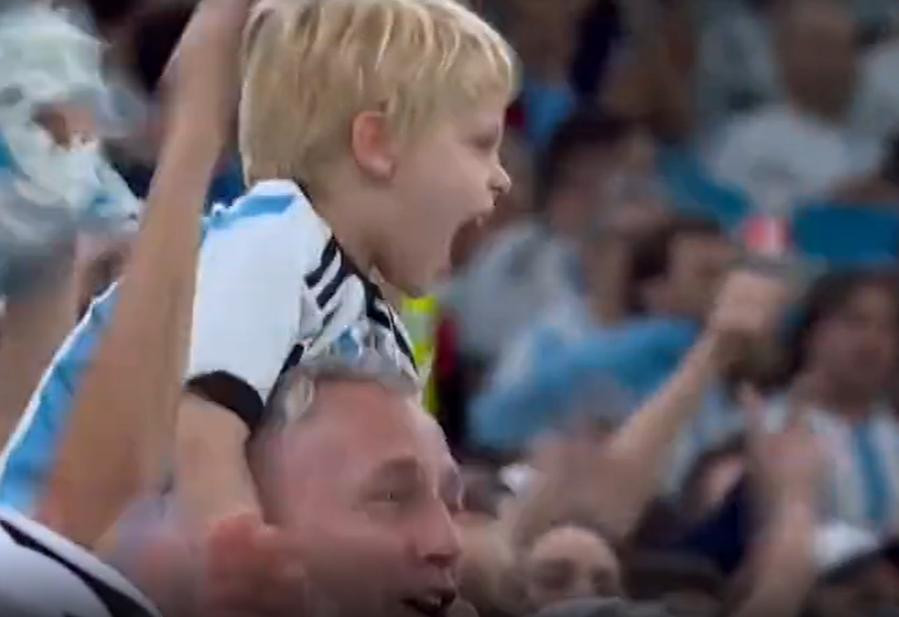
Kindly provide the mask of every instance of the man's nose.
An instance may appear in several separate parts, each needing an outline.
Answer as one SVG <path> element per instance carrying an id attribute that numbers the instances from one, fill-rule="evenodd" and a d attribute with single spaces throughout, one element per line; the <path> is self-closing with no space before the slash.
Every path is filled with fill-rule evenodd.
<path id="1" fill-rule="evenodd" d="M 443 504 L 433 507 L 426 519 L 422 521 L 421 527 L 417 536 L 417 552 L 420 559 L 440 569 L 451 569 L 456 566 L 461 555 L 461 541 L 459 531 L 448 508 Z"/>

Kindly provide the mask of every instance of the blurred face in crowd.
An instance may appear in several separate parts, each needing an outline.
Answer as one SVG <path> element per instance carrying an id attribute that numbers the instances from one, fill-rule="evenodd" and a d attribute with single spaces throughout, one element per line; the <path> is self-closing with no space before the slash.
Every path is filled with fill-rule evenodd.
<path id="1" fill-rule="evenodd" d="M 460 543 L 453 517 L 461 505 L 461 479 L 438 426 L 412 399 L 370 383 L 335 382 L 318 384 L 312 415 L 285 429 L 280 465 L 276 466 L 276 496 L 280 522 L 296 534 L 308 575 L 312 597 L 330 607 L 334 616 L 411 617 L 423 615 L 439 617 L 445 614 L 456 595 L 456 568 L 460 553 Z"/>
<path id="2" fill-rule="evenodd" d="M 671 314 L 680 317 L 702 321 L 711 306 L 720 285 L 737 255 L 737 248 L 722 235 L 707 233 L 682 233 L 673 239 L 669 251 L 668 269 L 660 284 L 654 312 Z"/>
<path id="3" fill-rule="evenodd" d="M 610 545 L 596 533 L 576 526 L 566 526 L 553 529 L 538 538 L 525 558 L 525 582 L 527 598 L 534 608 L 538 609 L 558 601 L 593 596 L 619 596 L 622 592 L 620 568 L 618 560 Z"/>
<path id="4" fill-rule="evenodd" d="M 625 231 L 642 225 L 644 219 L 655 214 L 662 208 L 655 171 L 655 146 L 649 134 L 641 130 L 633 130 L 613 146 L 581 147 L 568 156 L 547 204 L 552 228 L 571 238 L 580 238 L 585 233 L 596 228 L 597 224 Z"/>
<path id="5" fill-rule="evenodd" d="M 820 374 L 821 380 L 855 396 L 875 397 L 881 395 L 889 383 L 896 366 L 897 309 L 896 299 L 889 289 L 880 285 L 868 285 L 857 289 L 842 306 L 832 314 L 823 318 L 814 328 L 809 343 L 808 357 L 809 367 Z"/>
<path id="6" fill-rule="evenodd" d="M 538 77 L 550 80 L 565 79 L 575 52 L 577 21 L 587 4 L 587 0 L 567 0 L 563 2 L 548 2 L 544 0 L 513 0 L 505 5 L 508 19 L 507 30 L 511 41 L 531 73 L 535 73 Z"/>
<path id="7" fill-rule="evenodd" d="M 855 30 L 851 15 L 846 8 L 833 1 L 825 0 L 799 0 L 793 8 L 785 9 L 781 22 L 780 52 L 783 77 L 791 95 L 800 105 L 829 117 L 840 118 L 846 111 L 854 93 L 856 80 L 858 51 L 856 47 Z"/>

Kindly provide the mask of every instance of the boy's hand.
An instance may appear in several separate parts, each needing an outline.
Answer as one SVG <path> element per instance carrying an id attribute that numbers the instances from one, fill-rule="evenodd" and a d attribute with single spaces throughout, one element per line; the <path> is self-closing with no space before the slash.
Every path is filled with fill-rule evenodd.
<path id="1" fill-rule="evenodd" d="M 191 125 L 199 121 L 207 122 L 224 137 L 228 134 L 235 114 L 240 92 L 240 52 L 243 30 L 251 8 L 255 0 L 203 0 L 196 10 L 180 41 L 164 77 L 164 83 L 169 97 L 170 111 Z"/>
<path id="2" fill-rule="evenodd" d="M 287 533 L 264 523 L 254 514 L 242 514 L 223 519 L 213 526 L 206 540 L 204 569 L 202 573 L 200 594 L 203 617 L 301 617 L 309 614 L 307 582 L 298 551 Z"/>
<path id="3" fill-rule="evenodd" d="M 753 343 L 773 333 L 788 296 L 787 286 L 780 280 L 771 275 L 745 270 L 733 272 L 725 282 L 717 298 L 708 320 L 707 333 L 714 345 L 719 356 L 725 364 L 731 363 Z"/>

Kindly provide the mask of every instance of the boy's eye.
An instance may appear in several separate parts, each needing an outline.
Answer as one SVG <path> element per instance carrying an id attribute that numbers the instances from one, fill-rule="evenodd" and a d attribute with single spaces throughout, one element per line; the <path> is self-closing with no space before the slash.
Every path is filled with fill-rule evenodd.
<path id="1" fill-rule="evenodd" d="M 490 153 L 497 149 L 499 144 L 499 140 L 495 133 L 491 133 L 478 136 L 474 139 L 474 144 L 477 149 L 481 151 Z"/>

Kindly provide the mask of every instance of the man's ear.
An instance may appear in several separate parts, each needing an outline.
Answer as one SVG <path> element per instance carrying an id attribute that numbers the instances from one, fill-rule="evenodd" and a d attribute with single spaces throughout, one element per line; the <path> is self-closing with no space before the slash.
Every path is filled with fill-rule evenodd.
<path id="1" fill-rule="evenodd" d="M 396 166 L 397 150 L 397 144 L 391 132 L 388 120 L 383 113 L 375 111 L 364 111 L 357 115 L 353 121 L 351 129 L 351 146 L 352 154 L 357 164 L 365 173 L 378 180 L 386 180 L 392 177 Z"/>

